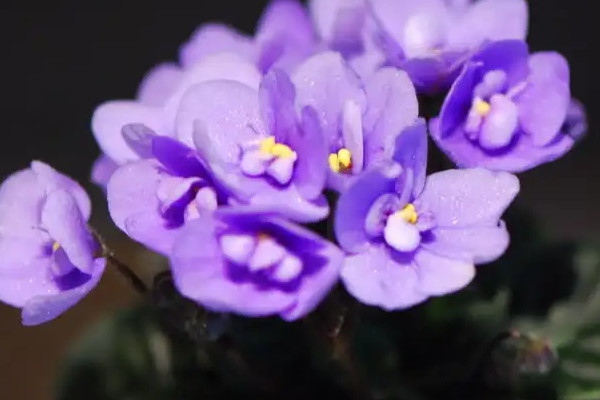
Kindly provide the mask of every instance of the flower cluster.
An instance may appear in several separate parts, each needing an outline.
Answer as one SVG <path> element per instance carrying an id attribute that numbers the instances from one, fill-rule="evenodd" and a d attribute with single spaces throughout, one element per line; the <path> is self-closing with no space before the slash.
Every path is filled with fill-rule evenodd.
<path id="1" fill-rule="evenodd" d="M 255 316 L 279 315 L 286 320 L 300 319 L 314 309 L 339 280 L 358 301 L 390 310 L 402 309 L 463 288 L 475 277 L 475 265 L 491 262 L 503 254 L 510 240 L 501 216 L 520 190 L 514 174 L 560 157 L 568 151 L 587 128 L 583 107 L 570 96 L 568 63 L 557 52 L 530 53 L 526 43 L 527 11 L 525 0 L 312 0 L 307 8 L 294 0 L 276 0 L 268 7 L 253 37 L 217 24 L 202 26 L 181 48 L 178 62 L 161 64 L 145 75 L 135 100 L 110 101 L 98 106 L 92 118 L 92 132 L 103 154 L 94 165 L 92 179 L 105 190 L 112 221 L 132 239 L 167 257 L 179 293 L 212 311 Z M 0 300 L 23 309 L 24 324 L 36 324 L 52 319 L 77 302 L 99 282 L 108 252 L 86 225 L 90 212 L 89 199 L 77 184 L 38 161 L 11 176 L 0 187 Z M 428 130 L 433 141 L 460 168 L 427 175 Z M 420 117 L 418 96 L 422 95 L 445 98 L 438 117 L 427 121 Z M 306 226 L 328 219 L 332 235 L 316 234 Z"/>

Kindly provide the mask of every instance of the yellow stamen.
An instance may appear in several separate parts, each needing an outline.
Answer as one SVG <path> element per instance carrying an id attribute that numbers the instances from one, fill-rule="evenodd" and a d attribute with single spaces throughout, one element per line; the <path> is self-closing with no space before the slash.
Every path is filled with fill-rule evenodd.
<path id="1" fill-rule="evenodd" d="M 414 224 L 416 223 L 418 219 L 418 215 L 416 211 L 415 206 L 412 204 L 407 204 L 402 210 L 395 213 L 395 215 L 396 215 L 402 218 L 407 222 Z"/>
<path id="2" fill-rule="evenodd" d="M 476 99 L 474 103 L 474 108 L 477 113 L 482 116 L 486 116 L 491 110 L 491 105 L 487 102 L 483 100 L 477 99 Z"/>
<path id="3" fill-rule="evenodd" d="M 52 246 L 52 250 L 55 252 L 59 250 L 60 248 L 60 244 L 58 242 L 54 242 Z"/>
<path id="4" fill-rule="evenodd" d="M 270 136 L 262 140 L 259 145 L 259 150 L 266 154 L 272 155 L 276 157 L 287 158 L 292 157 L 296 154 L 289 146 L 276 142 L 274 137 Z"/>
<path id="5" fill-rule="evenodd" d="M 329 165 L 331 170 L 337 173 L 341 172 L 345 172 L 352 167 L 352 156 L 350 151 L 346 148 L 342 148 L 337 153 L 331 153 L 328 158 Z"/>
<path id="6" fill-rule="evenodd" d="M 274 137 L 272 136 L 271 136 L 261 141 L 259 147 L 260 151 L 264 153 L 271 154 L 271 149 L 275 146 L 276 142 Z"/>

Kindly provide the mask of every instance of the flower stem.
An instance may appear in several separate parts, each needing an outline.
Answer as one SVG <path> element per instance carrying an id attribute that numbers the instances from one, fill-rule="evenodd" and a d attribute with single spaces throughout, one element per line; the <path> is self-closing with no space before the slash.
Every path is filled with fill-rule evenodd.
<path id="1" fill-rule="evenodd" d="M 146 295 L 149 290 L 147 286 L 139 276 L 128 266 L 124 263 L 117 259 L 114 254 L 109 252 L 107 255 L 107 259 L 110 264 L 114 266 L 121 275 L 127 279 L 135 291 L 142 295 Z"/>

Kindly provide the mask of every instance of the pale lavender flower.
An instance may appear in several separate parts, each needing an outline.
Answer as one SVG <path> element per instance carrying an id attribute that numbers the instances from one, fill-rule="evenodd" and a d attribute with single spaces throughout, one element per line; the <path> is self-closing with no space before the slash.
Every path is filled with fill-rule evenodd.
<path id="1" fill-rule="evenodd" d="M 520 172 L 559 158 L 569 150 L 586 127 L 584 109 L 577 103 L 571 101 L 568 63 L 560 54 L 553 52 L 542 52 L 529 55 L 526 43 L 521 41 L 500 41 L 487 44 L 469 60 L 447 96 L 438 119 L 433 120 L 431 124 L 432 136 L 440 148 L 460 167 L 479 167 L 514 172 Z"/>
<path id="2" fill-rule="evenodd" d="M 295 70 L 292 77 L 297 92 L 296 101 L 297 108 L 311 107 L 316 111 L 328 144 L 329 177 L 327 186 L 341 192 L 352 182 L 353 178 L 377 163 L 390 158 L 394 149 L 395 138 L 407 127 L 416 121 L 418 114 L 418 104 L 415 89 L 406 73 L 392 68 L 383 68 L 370 77 L 363 80 L 358 77 L 337 52 L 323 52 L 308 59 Z"/>
<path id="3" fill-rule="evenodd" d="M 23 325 L 37 325 L 57 317 L 78 302 L 98 284 L 105 267 L 105 259 L 97 256 L 101 247 L 87 227 L 86 223 L 90 215 L 90 201 L 83 189 L 74 181 L 41 162 L 33 162 L 30 168 L 16 172 L 5 180 L 0 187 L 0 277 L 0 301 L 22 309 Z"/>
<path id="4" fill-rule="evenodd" d="M 170 259 L 176 285 L 181 294 L 216 312 L 229 312 L 253 317 L 279 315 L 284 319 L 290 321 L 301 318 L 315 308 L 338 280 L 343 254 L 337 247 L 310 231 L 279 218 L 252 211 L 248 209 L 229 208 L 205 215 L 185 226 L 176 240 Z"/>
<path id="5" fill-rule="evenodd" d="M 342 280 L 349 292 L 363 303 L 391 310 L 406 308 L 419 303 L 432 296 L 439 296 L 456 291 L 466 286 L 475 276 L 475 265 L 490 262 L 502 255 L 509 243 L 508 234 L 500 217 L 519 191 L 519 183 L 516 177 L 507 173 L 495 173 L 482 169 L 450 170 L 434 174 L 425 178 L 427 143 L 425 124 L 421 122 L 400 135 L 397 140 L 397 150 L 392 162 L 367 171 L 343 194 L 338 202 L 335 220 L 335 233 L 341 247 L 348 252 L 341 274 Z"/>

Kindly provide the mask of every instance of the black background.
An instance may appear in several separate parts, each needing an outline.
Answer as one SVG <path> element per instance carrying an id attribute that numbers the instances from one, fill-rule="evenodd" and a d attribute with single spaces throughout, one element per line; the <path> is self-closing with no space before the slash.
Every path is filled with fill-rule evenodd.
<path id="1" fill-rule="evenodd" d="M 98 3 L 104 7 L 94 7 L 93 2 L 66 3 L 50 2 L 52 8 L 27 8 L 23 5 L 12 7 L 3 2 L 0 6 L 0 178 L 27 165 L 33 159 L 43 160 L 85 184 L 95 195 L 97 213 L 104 215 L 100 192 L 88 183 L 90 167 L 98 152 L 89 128 L 91 115 L 95 107 L 106 100 L 132 97 L 143 74 L 156 63 L 176 58 L 179 45 L 204 21 L 223 21 L 250 33 L 266 1 L 245 0 L 195 1 L 161 2 L 163 3 L 123 1 L 110 8 L 107 2 Z M 522 193 L 518 202 L 536 211 L 550 235 L 565 238 L 600 238 L 600 138 L 597 125 L 600 102 L 598 94 L 600 70 L 595 65 L 598 52 L 598 24 L 593 0 L 530 0 L 530 41 L 532 50 L 558 50 L 571 62 L 572 93 L 587 106 L 590 119 L 590 128 L 587 139 L 560 161 L 541 167 L 522 176 Z M 7 369 L 31 371 L 31 364 L 50 355 L 34 354 L 28 362 L 20 352 L 7 360 L 3 355 L 9 347 L 19 346 L 15 337 L 10 343 L 2 333 L 0 353 L 0 377 Z M 0 386 L 1 398 L 17 398 L 6 394 L 18 383 L 7 381 Z M 16 313 L 9 320 L 0 317 L 0 334 L 8 324 L 17 325 Z M 52 346 L 70 333 L 52 331 L 56 341 L 48 341 L 44 346 Z M 35 379 L 48 380 L 43 371 Z"/>

